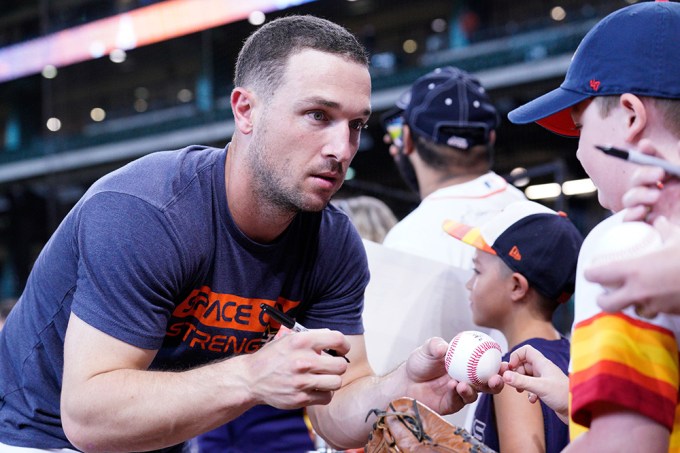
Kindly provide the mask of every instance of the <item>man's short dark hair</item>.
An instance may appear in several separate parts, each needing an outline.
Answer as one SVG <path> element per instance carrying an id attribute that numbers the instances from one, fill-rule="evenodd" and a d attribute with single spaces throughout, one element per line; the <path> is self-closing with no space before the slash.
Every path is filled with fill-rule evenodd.
<path id="1" fill-rule="evenodd" d="M 339 25 L 324 19 L 309 15 L 296 15 L 276 19 L 266 24 L 251 34 L 245 42 L 237 58 L 234 82 L 235 86 L 255 86 L 264 91 L 271 93 L 281 84 L 287 60 L 292 55 L 306 49 L 310 49 L 342 56 L 353 62 L 367 66 L 369 62 L 366 50 L 348 30 Z"/>

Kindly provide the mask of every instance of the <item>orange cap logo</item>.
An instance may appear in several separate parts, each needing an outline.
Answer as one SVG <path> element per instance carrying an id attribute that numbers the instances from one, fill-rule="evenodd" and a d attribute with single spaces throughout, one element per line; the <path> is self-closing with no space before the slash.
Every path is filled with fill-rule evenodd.
<path id="1" fill-rule="evenodd" d="M 509 251 L 508 255 L 517 261 L 521 261 L 522 257 L 520 252 L 517 246 L 513 246 L 511 250 Z"/>

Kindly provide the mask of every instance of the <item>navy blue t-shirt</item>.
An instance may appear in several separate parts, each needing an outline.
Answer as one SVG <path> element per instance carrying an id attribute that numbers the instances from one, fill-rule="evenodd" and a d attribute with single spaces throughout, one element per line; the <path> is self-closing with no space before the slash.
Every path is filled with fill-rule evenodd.
<path id="1" fill-rule="evenodd" d="M 232 421 L 200 436 L 195 441 L 199 453 L 254 453 L 258 452 L 277 453 L 307 453 L 315 449 L 311 434 L 305 422 L 303 409 L 293 410 L 282 410 L 268 406 L 256 406 Z"/>
<path id="2" fill-rule="evenodd" d="M 472 435 L 477 439 L 496 451 L 500 451 L 493 397 L 489 394 L 480 394 L 479 401 L 475 412 L 475 416 L 472 427 Z M 570 356 L 570 343 L 565 337 L 558 340 L 549 340 L 537 338 L 533 338 L 517 345 L 509 352 L 504 355 L 502 360 L 508 362 L 511 352 L 525 345 L 531 345 L 559 367 L 567 375 Z M 555 412 L 539 400 L 543 416 L 546 453 L 559 453 L 565 448 L 569 441 L 568 426 L 559 419 Z"/>
<path id="3" fill-rule="evenodd" d="M 346 215 L 331 206 L 318 213 L 299 213 L 284 233 L 271 244 L 254 243 L 239 230 L 229 214 L 225 183 L 226 150 L 194 146 L 182 150 L 152 153 L 98 180 L 65 218 L 38 257 L 24 291 L 0 333 L 0 439 L 7 444 L 45 448 L 72 448 L 61 427 L 59 403 L 63 368 L 63 341 L 70 312 L 102 332 L 135 346 L 159 351 L 150 368 L 158 370 L 189 368 L 234 355 L 256 352 L 278 329 L 260 310 L 260 303 L 274 304 L 309 328 L 331 328 L 350 335 L 363 333 L 361 318 L 364 290 L 369 278 L 366 255 L 359 236 Z"/>

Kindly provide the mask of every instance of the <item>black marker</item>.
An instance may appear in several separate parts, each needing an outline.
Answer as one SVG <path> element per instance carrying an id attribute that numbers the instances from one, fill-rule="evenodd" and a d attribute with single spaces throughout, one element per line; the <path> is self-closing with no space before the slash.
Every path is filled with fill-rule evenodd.
<path id="1" fill-rule="evenodd" d="M 597 148 L 609 155 L 637 164 L 660 167 L 668 173 L 680 178 L 680 166 L 672 164 L 666 160 L 653 156 L 642 153 L 638 151 L 621 149 L 611 146 L 604 146 L 596 145 Z"/>
<path id="2" fill-rule="evenodd" d="M 260 308 L 275 320 L 285 327 L 290 329 L 295 332 L 299 332 L 308 331 L 308 329 L 298 323 L 292 318 L 280 311 L 271 306 L 261 303 Z M 330 355 L 336 357 L 340 355 L 334 350 L 332 349 L 327 349 L 323 351 Z M 339 356 L 344 359 L 349 363 L 350 363 L 349 359 L 344 356 Z"/>

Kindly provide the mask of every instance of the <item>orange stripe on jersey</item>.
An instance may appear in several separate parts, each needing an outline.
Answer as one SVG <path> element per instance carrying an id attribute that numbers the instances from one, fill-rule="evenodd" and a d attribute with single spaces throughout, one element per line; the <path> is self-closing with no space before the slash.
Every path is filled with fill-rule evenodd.
<path id="1" fill-rule="evenodd" d="M 570 374 L 571 418 L 574 422 L 588 427 L 592 416 L 596 416 L 598 408 L 606 407 L 623 408 L 637 412 L 662 424 L 673 431 L 678 399 L 678 387 L 680 382 L 677 344 L 674 334 L 668 329 L 619 313 L 615 314 L 601 313 L 576 324 L 571 341 L 572 370 Z"/>
<path id="2" fill-rule="evenodd" d="M 602 318 L 606 318 L 610 320 L 616 319 L 618 318 L 631 325 L 640 327 L 646 330 L 657 330 L 667 335 L 673 342 L 674 335 L 670 330 L 635 318 L 632 318 L 620 312 L 614 313 L 608 313 L 602 312 L 594 316 L 576 324 L 575 328 L 586 326 L 598 321 Z"/>
<path id="3" fill-rule="evenodd" d="M 507 181 L 502 181 L 501 186 L 498 188 L 480 195 L 431 195 L 425 198 L 423 201 L 436 200 L 459 199 L 481 199 L 488 198 L 495 195 L 503 192 L 507 190 L 508 186 Z"/>
<path id="4" fill-rule="evenodd" d="M 609 375 L 618 378 L 622 378 L 637 386 L 658 394 L 664 398 L 674 401 L 679 390 L 671 384 L 642 374 L 635 369 L 617 362 L 603 360 L 586 369 L 572 372 L 569 377 L 570 385 L 576 387 L 600 375 Z"/>
<path id="5" fill-rule="evenodd" d="M 266 325 L 270 322 L 269 317 L 264 315 L 260 307 L 261 302 L 271 306 L 275 306 L 285 312 L 289 311 L 299 305 L 300 301 L 293 301 L 282 298 L 276 301 L 264 299 L 246 298 L 230 294 L 214 293 L 209 287 L 205 286 L 195 290 L 180 304 L 174 309 L 173 316 L 179 318 L 192 318 L 204 325 L 214 327 L 256 332 L 265 330 Z M 279 325 L 274 321 L 270 321 L 274 325 Z"/>
<path id="6" fill-rule="evenodd" d="M 677 347 L 674 336 L 668 330 L 646 323 L 639 322 L 627 316 L 619 314 L 612 315 L 605 314 L 599 315 L 584 323 L 577 323 L 572 340 L 572 361 L 574 371 L 584 370 L 601 361 L 622 362 L 634 369 L 642 375 L 649 376 L 675 386 L 678 380 Z"/>

